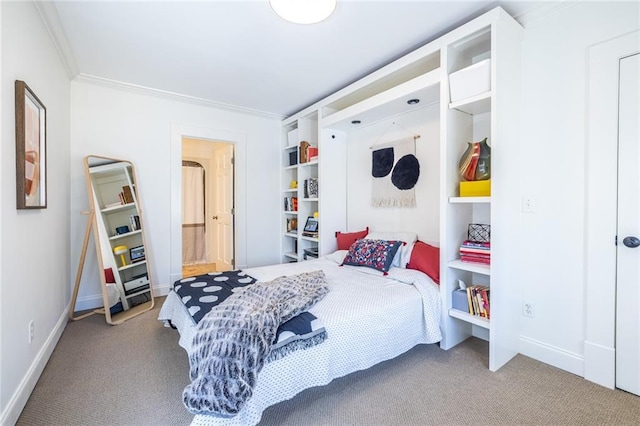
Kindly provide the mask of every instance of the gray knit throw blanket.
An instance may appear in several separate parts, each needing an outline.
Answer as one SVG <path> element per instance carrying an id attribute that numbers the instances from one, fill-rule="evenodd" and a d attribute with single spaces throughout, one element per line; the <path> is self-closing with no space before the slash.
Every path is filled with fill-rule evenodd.
<path id="1" fill-rule="evenodd" d="M 222 303 L 214 308 L 199 322 L 189 359 L 191 384 L 187 385 L 183 392 L 183 404 L 192 413 L 230 417 L 236 415 L 251 396 L 261 370 L 270 351 L 280 324 L 307 310 L 329 292 L 323 271 L 315 271 L 291 276 L 280 277 L 268 282 L 259 282 L 245 288 L 229 297 Z"/>

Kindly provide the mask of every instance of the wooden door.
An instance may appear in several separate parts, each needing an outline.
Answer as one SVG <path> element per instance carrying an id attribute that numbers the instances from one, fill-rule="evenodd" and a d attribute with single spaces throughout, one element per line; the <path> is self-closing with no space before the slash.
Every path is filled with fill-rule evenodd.
<path id="1" fill-rule="evenodd" d="M 214 209 L 212 218 L 213 222 L 214 236 L 216 247 L 214 251 L 216 259 L 215 260 L 217 271 L 223 271 L 230 270 L 235 268 L 234 244 L 234 148 L 233 144 L 227 144 L 216 150 L 214 155 L 215 169 Z"/>

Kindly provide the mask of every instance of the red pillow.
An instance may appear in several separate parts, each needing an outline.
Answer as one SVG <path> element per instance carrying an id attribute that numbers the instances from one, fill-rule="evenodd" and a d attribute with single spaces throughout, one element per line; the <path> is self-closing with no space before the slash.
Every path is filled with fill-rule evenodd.
<path id="1" fill-rule="evenodd" d="M 355 241 L 359 239 L 365 238 L 369 231 L 368 226 L 365 230 L 357 232 L 350 233 L 346 233 L 336 232 L 337 246 L 337 250 L 348 250 Z"/>
<path id="2" fill-rule="evenodd" d="M 421 241 L 416 241 L 412 251 L 410 260 L 406 267 L 407 268 L 421 271 L 429 276 L 439 285 L 439 262 L 440 258 L 439 253 L 439 248 L 432 246 Z"/>

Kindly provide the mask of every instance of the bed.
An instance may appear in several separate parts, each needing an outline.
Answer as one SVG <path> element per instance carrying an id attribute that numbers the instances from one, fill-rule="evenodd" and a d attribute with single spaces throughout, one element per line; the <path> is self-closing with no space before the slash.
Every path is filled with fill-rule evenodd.
<path id="1" fill-rule="evenodd" d="M 438 285 L 426 274 L 418 270 L 392 267 L 385 274 L 371 268 L 342 265 L 348 251 L 340 250 L 316 260 L 246 269 L 244 272 L 260 281 L 268 281 L 277 277 L 321 270 L 324 274 L 329 291 L 320 301 L 310 308 L 309 312 L 322 320 L 328 336 L 323 342 L 303 350 L 299 350 L 265 364 L 260 373 L 252 396 L 234 417 L 223 417 L 197 414 L 191 425 L 246 425 L 258 423 L 264 410 L 270 406 L 292 398 L 300 392 L 311 387 L 325 385 L 335 379 L 395 357 L 420 344 L 429 344 L 441 341 L 440 325 L 440 298 Z M 180 333 L 179 344 L 190 354 L 196 330 L 184 305 L 175 292 L 170 291 L 160 311 L 159 319 L 174 326 Z"/>

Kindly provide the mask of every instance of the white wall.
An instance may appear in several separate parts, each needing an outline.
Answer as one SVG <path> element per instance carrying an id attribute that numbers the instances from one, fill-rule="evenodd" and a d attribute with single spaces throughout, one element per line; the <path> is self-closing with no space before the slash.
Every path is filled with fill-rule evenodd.
<path id="1" fill-rule="evenodd" d="M 520 182 L 523 194 L 536 198 L 536 213 L 521 213 L 521 244 L 518 249 L 521 261 L 513 267 L 519 268 L 522 298 L 535 304 L 535 318 L 521 317 L 521 353 L 582 375 L 584 370 L 585 317 L 599 314 L 585 311 L 585 164 L 588 67 L 587 54 L 590 46 L 639 28 L 640 10 L 637 2 L 581 2 L 527 26 L 523 48 L 522 122 Z"/>
<path id="2" fill-rule="evenodd" d="M 439 104 L 434 104 L 400 116 L 388 119 L 348 134 L 347 151 L 347 231 L 359 231 L 368 226 L 372 231 L 399 231 L 416 232 L 422 241 L 439 242 Z M 371 207 L 371 146 L 408 137 L 414 134 L 420 134 L 420 138 L 416 140 L 416 156 L 420 164 L 420 176 L 415 188 L 416 196 L 416 208 L 382 207 Z"/>
<path id="3" fill-rule="evenodd" d="M 181 254 L 177 266 L 171 266 L 171 228 L 175 225 L 181 233 L 180 219 L 174 225 L 171 210 L 180 207 L 180 200 L 172 200 L 172 164 L 177 161 L 178 169 L 175 178 L 180 179 L 181 148 L 172 146 L 172 127 L 204 129 L 205 133 L 237 135 L 246 147 L 237 150 L 236 166 L 237 170 L 238 223 L 237 240 L 238 267 L 257 266 L 278 262 L 279 233 L 277 228 L 279 203 L 278 191 L 279 181 L 278 167 L 281 153 L 279 149 L 280 122 L 277 118 L 221 109 L 146 93 L 74 80 L 71 89 L 72 118 L 71 153 L 71 216 L 74 222 L 71 231 L 71 263 L 77 265 L 86 219 L 79 213 L 88 208 L 88 204 L 82 166 L 82 157 L 91 154 L 108 156 L 130 160 L 135 165 L 139 183 L 151 269 L 150 273 L 155 287 L 165 289 L 180 272 Z M 80 304 L 100 303 L 99 282 L 95 252 L 92 245 L 88 255 L 79 297 Z M 191 133 L 192 137 L 204 136 Z"/>
<path id="4" fill-rule="evenodd" d="M 1 2 L 1 94 L 2 110 L 1 120 L 0 168 L 2 189 L 0 199 L 0 313 L 0 351 L 2 355 L 0 370 L 0 424 L 13 424 L 23 407 L 66 323 L 66 308 L 70 299 L 69 220 L 70 83 L 56 50 L 33 3 L 17 2 Z M 40 210 L 16 210 L 14 83 L 16 79 L 25 81 L 47 108 L 47 208 Z M 28 322 L 34 320 L 34 341 L 28 344 Z"/>

